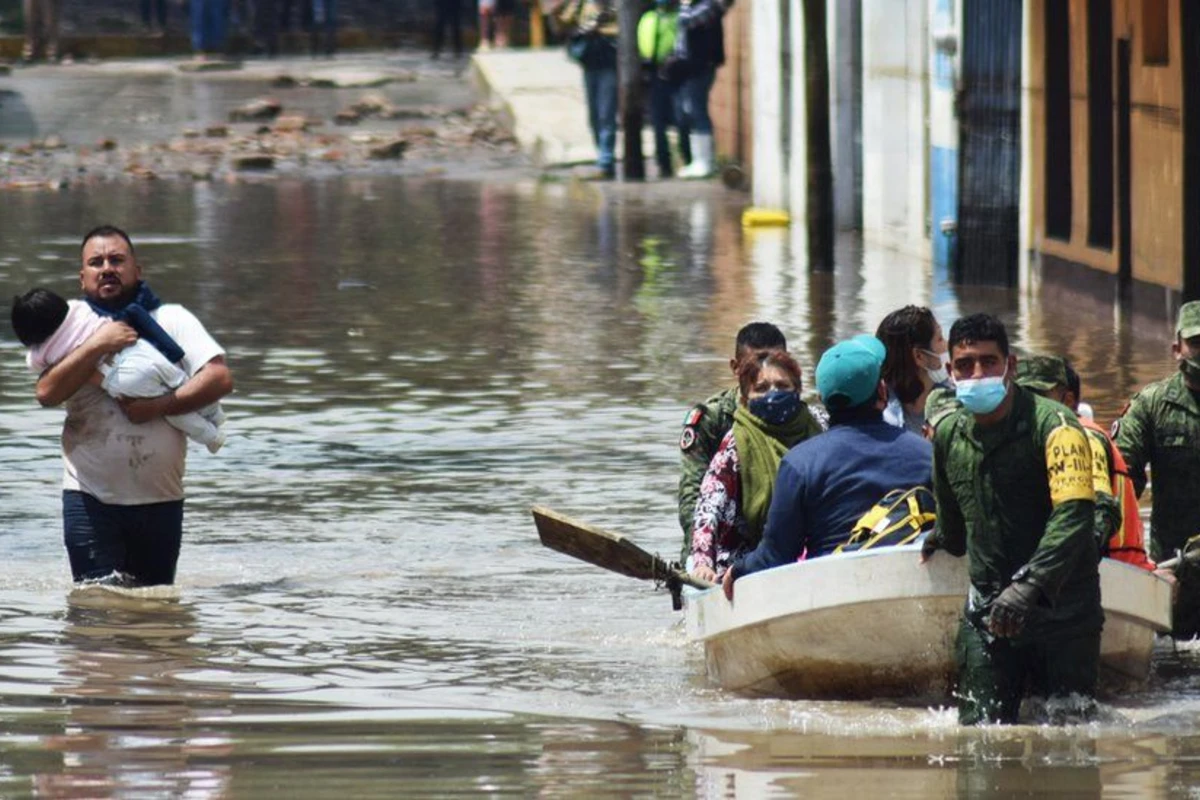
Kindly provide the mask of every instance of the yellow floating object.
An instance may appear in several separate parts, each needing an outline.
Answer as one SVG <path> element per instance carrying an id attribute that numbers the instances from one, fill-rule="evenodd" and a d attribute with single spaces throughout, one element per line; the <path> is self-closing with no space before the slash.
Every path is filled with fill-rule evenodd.
<path id="1" fill-rule="evenodd" d="M 744 210 L 742 217 L 742 225 L 746 227 L 789 226 L 791 221 L 790 213 L 783 210 L 750 207 Z"/>

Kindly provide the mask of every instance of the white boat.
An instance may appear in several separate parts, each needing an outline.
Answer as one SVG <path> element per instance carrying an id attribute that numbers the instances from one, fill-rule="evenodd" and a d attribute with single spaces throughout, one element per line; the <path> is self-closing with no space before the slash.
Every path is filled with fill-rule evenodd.
<path id="1" fill-rule="evenodd" d="M 918 564 L 918 545 L 867 550 L 800 562 L 739 578 L 733 604 L 717 588 L 687 595 L 686 621 L 689 638 L 703 642 L 709 677 L 724 689 L 742 694 L 791 698 L 843 698 L 948 695 L 954 670 L 953 645 L 968 583 L 966 560 L 938 552 L 924 567 Z M 1155 635 L 1170 630 L 1170 585 L 1153 573 L 1105 558 L 1100 569 L 1102 601 L 1105 617 L 1101 649 L 1102 684 L 1142 682 L 1148 676 Z"/>

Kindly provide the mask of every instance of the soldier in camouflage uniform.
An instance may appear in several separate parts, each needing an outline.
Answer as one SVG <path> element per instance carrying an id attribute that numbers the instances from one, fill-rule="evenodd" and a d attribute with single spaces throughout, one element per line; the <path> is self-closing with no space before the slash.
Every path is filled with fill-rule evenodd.
<path id="1" fill-rule="evenodd" d="M 934 485 L 938 508 L 937 527 L 922 546 L 922 564 L 940 549 L 969 560 L 970 587 L 956 643 L 959 719 L 962 724 L 1015 723 L 1023 694 L 1062 699 L 1073 693 L 1090 699 L 1083 712 L 1090 712 L 1097 677 L 1103 616 L 1100 603 L 1098 553 L 1093 532 L 1094 497 L 1090 445 L 1072 411 L 1016 385 L 1011 378 L 1017 367 L 1003 325 L 991 316 L 979 314 L 960 319 L 950 331 L 949 352 L 961 409 L 940 420 L 934 434 Z"/>
<path id="2" fill-rule="evenodd" d="M 1171 377 L 1149 385 L 1134 396 L 1112 428 L 1113 439 L 1125 458 L 1135 488 L 1140 497 L 1147 484 L 1146 466 L 1152 470 L 1153 487 L 1150 552 L 1152 560 L 1161 561 L 1184 549 L 1190 539 L 1200 534 L 1200 410 L 1200 300 L 1184 304 L 1180 309 L 1172 351 L 1179 365 L 1179 372 Z M 1179 582 L 1173 618 L 1173 634 L 1181 639 L 1200 634 L 1200 576 L 1192 564 L 1186 562 L 1175 572 Z"/>
<path id="3" fill-rule="evenodd" d="M 678 492 L 678 506 L 679 520 L 684 536 L 681 560 L 686 560 L 691 551 L 691 541 L 695 507 L 699 497 L 701 482 L 721 441 L 732 426 L 734 412 L 739 401 L 739 389 L 736 384 L 691 408 L 685 418 L 679 444 L 681 452 L 681 474 Z M 770 323 L 755 322 L 743 326 L 737 334 L 734 357 L 730 361 L 730 369 L 736 373 L 737 364 L 747 353 L 777 349 L 786 350 L 786 339 L 780 330 Z"/>

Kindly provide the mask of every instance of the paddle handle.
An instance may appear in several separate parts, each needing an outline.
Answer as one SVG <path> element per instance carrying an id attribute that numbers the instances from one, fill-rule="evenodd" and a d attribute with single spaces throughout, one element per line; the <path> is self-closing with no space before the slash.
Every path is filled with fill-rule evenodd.
<path id="1" fill-rule="evenodd" d="M 697 578 L 682 570 L 672 571 L 678 578 L 682 584 L 690 586 L 697 589 L 704 590 L 715 588 L 717 584 L 703 579 Z"/>
<path id="2" fill-rule="evenodd" d="M 1177 556 L 1162 562 L 1158 562 L 1156 566 L 1160 569 L 1173 571 L 1178 568 L 1181 562 L 1181 558 Z M 1197 559 L 1190 558 L 1191 562 Z"/>
<path id="3" fill-rule="evenodd" d="M 1167 560 L 1157 563 L 1157 568 L 1173 571 L 1178 569 L 1183 559 L 1193 564 L 1200 562 L 1200 549 L 1193 549 L 1183 554 L 1182 557 L 1177 556 Z"/>

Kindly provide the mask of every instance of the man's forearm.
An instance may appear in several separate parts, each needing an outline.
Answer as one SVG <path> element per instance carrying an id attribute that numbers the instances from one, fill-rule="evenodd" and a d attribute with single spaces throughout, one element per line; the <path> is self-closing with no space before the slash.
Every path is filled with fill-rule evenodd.
<path id="1" fill-rule="evenodd" d="M 203 367 L 190 379 L 173 393 L 164 411 L 164 415 L 180 415 L 195 411 L 217 402 L 234 390 L 231 373 L 222 359 L 215 359 Z"/>
<path id="2" fill-rule="evenodd" d="M 104 351 L 86 342 L 70 353 L 60 362 L 47 370 L 39 377 L 36 388 L 36 400 L 44 407 L 53 407 L 62 404 L 84 386 L 96 371 L 97 364 L 104 355 Z"/>

